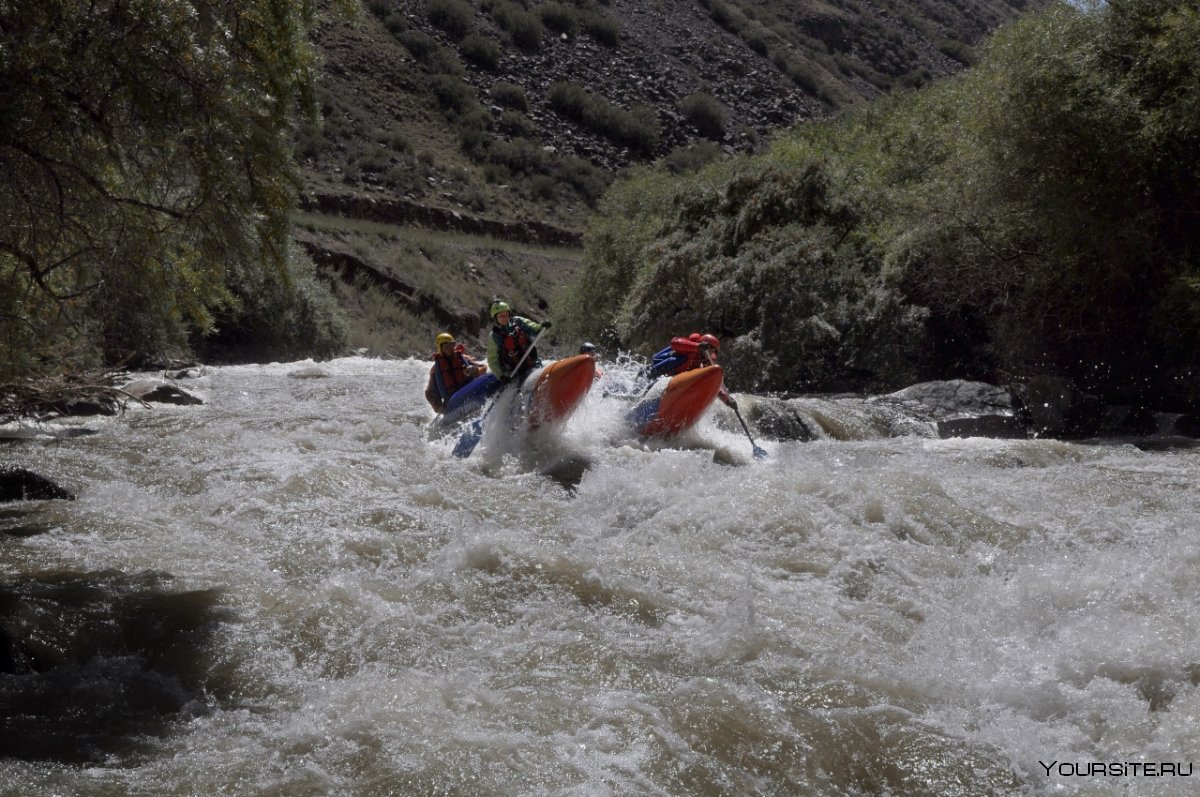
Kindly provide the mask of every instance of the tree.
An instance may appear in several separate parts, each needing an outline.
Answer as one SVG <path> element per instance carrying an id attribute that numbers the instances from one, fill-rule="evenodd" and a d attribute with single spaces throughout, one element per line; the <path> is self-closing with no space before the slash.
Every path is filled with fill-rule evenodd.
<path id="1" fill-rule="evenodd" d="M 311 113 L 316 57 L 306 35 L 315 11 L 310 0 L 0 0 L 0 168 L 5 176 L 0 191 L 0 371 L 20 372 L 37 358 L 95 350 L 108 359 L 144 355 L 183 339 L 188 327 L 210 328 L 214 311 L 236 304 L 236 285 L 266 269 L 285 273 L 290 214 L 295 202 L 292 153 L 293 129 L 301 114 Z"/>

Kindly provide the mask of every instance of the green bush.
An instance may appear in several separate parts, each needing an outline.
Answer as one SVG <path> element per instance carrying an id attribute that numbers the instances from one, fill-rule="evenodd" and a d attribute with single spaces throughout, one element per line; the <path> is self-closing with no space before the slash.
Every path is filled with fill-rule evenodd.
<path id="1" fill-rule="evenodd" d="M 614 49 L 619 43 L 620 37 L 620 24 L 610 16 L 597 12 L 587 12 L 582 15 L 581 26 L 585 33 L 599 44 Z"/>
<path id="2" fill-rule="evenodd" d="M 503 81 L 499 81 L 490 88 L 490 97 L 497 103 L 505 107 L 521 111 L 527 111 L 529 106 L 524 88 L 517 84 Z"/>
<path id="3" fill-rule="evenodd" d="M 536 8 L 536 13 L 545 27 L 554 32 L 572 37 L 577 34 L 580 26 L 579 16 L 574 8 L 556 0 L 550 0 L 543 3 Z"/>
<path id="4" fill-rule="evenodd" d="M 422 31 L 410 29 L 403 29 L 397 34 L 397 38 L 405 47 L 414 58 L 420 61 L 424 59 L 435 49 L 440 45 L 430 36 Z"/>
<path id="5" fill-rule="evenodd" d="M 676 148 L 663 159 L 663 163 L 670 172 L 677 174 L 695 171 L 721 157 L 722 153 L 721 147 L 713 141 L 702 140 L 690 145 Z"/>
<path id="6" fill-rule="evenodd" d="M 369 12 L 380 19 L 384 18 L 393 12 L 393 5 L 391 0 L 368 0 L 366 6 Z"/>
<path id="7" fill-rule="evenodd" d="M 539 18 L 511 0 L 491 0 L 484 6 L 496 22 L 509 35 L 516 46 L 527 51 L 533 51 L 539 49 L 546 30 Z"/>
<path id="8" fill-rule="evenodd" d="M 573 156 L 555 158 L 551 165 L 551 171 L 559 181 L 568 185 L 590 206 L 594 206 L 609 185 L 610 178 L 607 172 L 584 159 Z"/>
<path id="9" fill-rule="evenodd" d="M 201 14 L 178 13 L 153 5 L 134 9 L 121 3 L 5 3 L 0 28 L 0 74 L 5 110 L 0 116 L 5 188 L 0 200 L 0 374 L 19 377 L 28 369 L 168 355 L 185 348 L 188 332 L 211 330 L 216 319 L 241 298 L 235 287 L 274 279 L 284 269 L 296 188 L 294 131 L 316 121 L 315 53 L 309 34 L 315 24 L 316 4 L 245 0 L 232 4 L 206 4 Z"/>
<path id="10" fill-rule="evenodd" d="M 525 113 L 514 110 L 505 110 L 501 114 L 496 126 L 507 135 L 531 138 L 537 134 L 537 127 Z"/>
<path id="11" fill-rule="evenodd" d="M 473 88 L 461 78 L 449 75 L 430 75 L 429 86 L 440 108 L 452 114 L 462 114 L 477 104 Z"/>
<path id="12" fill-rule="evenodd" d="M 430 0 L 427 10 L 427 17 L 432 24 L 442 30 L 453 40 L 460 41 L 471 29 L 474 13 L 472 7 L 464 0 Z"/>
<path id="13" fill-rule="evenodd" d="M 499 67 L 502 52 L 498 44 L 489 38 L 474 33 L 465 37 L 460 44 L 460 52 L 464 58 L 483 69 L 494 71 Z"/>
<path id="14" fill-rule="evenodd" d="M 288 247 L 286 272 L 281 274 L 243 275 L 243 280 L 229 286 L 235 302 L 217 316 L 215 330 L 209 335 L 194 338 L 193 347 L 206 361 L 237 362 L 284 360 L 311 357 L 327 358 L 339 355 L 345 351 L 347 322 L 329 289 L 317 280 L 315 266 L 310 257 L 294 244 Z"/>
<path id="15" fill-rule="evenodd" d="M 539 173 L 544 170 L 546 156 L 540 145 L 533 141 L 522 138 L 517 138 L 510 141 L 493 141 L 488 156 L 489 161 L 495 164 L 504 166 L 511 173 L 515 174 L 530 175 Z"/>
<path id="16" fill-rule="evenodd" d="M 383 23 L 386 29 L 394 36 L 398 38 L 401 33 L 410 27 L 408 19 L 403 15 L 398 13 L 392 12 L 383 17 Z"/>
<path id="17" fill-rule="evenodd" d="M 677 331 L 706 326 L 732 337 L 729 380 L 743 386 L 784 390 L 879 389 L 922 378 L 1010 378 L 1045 372 L 1063 375 L 1120 403 L 1200 402 L 1196 340 L 1200 335 L 1200 226 L 1185 220 L 1200 205 L 1200 16 L 1191 0 L 1121 0 L 1085 11 L 1058 4 L 1005 30 L 983 51 L 978 67 L 960 78 L 885 99 L 835 121 L 801 127 L 755 159 L 722 160 L 670 180 L 663 170 L 641 170 L 609 189 L 585 235 L 585 265 L 566 302 L 578 333 L 644 351 Z M 586 113 L 589 97 L 579 89 L 558 90 L 560 112 Z M 845 67 L 869 76 L 869 67 L 846 59 Z"/>
<path id="18" fill-rule="evenodd" d="M 559 80 L 548 88 L 547 98 L 552 108 L 565 117 L 576 122 L 586 129 L 603 136 L 620 145 L 628 147 L 641 154 L 648 154 L 658 147 L 661 135 L 661 127 L 653 110 L 644 108 L 627 111 L 613 104 L 602 96 L 586 91 L 581 85 Z"/>
<path id="19" fill-rule="evenodd" d="M 725 110 L 717 100 L 709 94 L 701 92 L 689 95 L 681 100 L 678 105 L 680 111 L 689 122 L 705 137 L 719 140 L 725 136 L 726 114 Z"/>

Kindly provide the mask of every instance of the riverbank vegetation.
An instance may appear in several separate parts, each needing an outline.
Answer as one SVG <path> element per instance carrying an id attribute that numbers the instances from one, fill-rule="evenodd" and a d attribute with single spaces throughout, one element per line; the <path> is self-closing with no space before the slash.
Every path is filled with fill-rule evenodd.
<path id="1" fill-rule="evenodd" d="M 981 53 L 975 69 L 922 90 L 891 96 L 837 120 L 797 128 L 761 155 L 738 157 L 680 177 L 663 168 L 644 168 L 609 191 L 587 232 L 584 268 L 568 299 L 571 331 L 628 348 L 651 350 L 672 335 L 703 327 L 726 336 L 729 379 L 743 389 L 788 391 L 890 388 L 923 378 L 969 377 L 1005 381 L 1036 373 L 1056 373 L 1116 401 L 1194 403 L 1200 396 L 1195 369 L 1200 328 L 1200 50 L 1200 10 L 1192 0 L 1111 0 L 1084 8 L 1060 2 L 1001 31 Z"/>
<path id="2" fill-rule="evenodd" d="M 200 338 L 211 356 L 230 357 L 332 352 L 341 347 L 341 326 L 330 294 L 314 286 L 312 263 L 288 244 L 296 193 L 292 140 L 298 120 L 312 117 L 317 62 L 308 35 L 314 11 L 309 1 L 223 0 L 199 5 L 181 0 L 99 0 L 15 0 L 0 8 L 0 81 L 5 87 L 5 111 L 0 116 L 0 163 L 6 178 L 0 185 L 0 381 L 38 371 L 85 369 L 101 363 L 137 363 L 176 352 L 186 357 Z"/>

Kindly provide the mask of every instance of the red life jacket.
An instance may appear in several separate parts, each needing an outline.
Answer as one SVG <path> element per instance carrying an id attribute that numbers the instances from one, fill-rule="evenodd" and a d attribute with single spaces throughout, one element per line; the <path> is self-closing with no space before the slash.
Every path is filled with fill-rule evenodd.
<path id="1" fill-rule="evenodd" d="M 466 372 L 469 365 L 461 352 L 457 351 L 448 359 L 440 353 L 434 354 L 434 361 L 436 370 L 435 379 L 439 393 L 442 397 L 443 403 L 447 400 L 470 380 Z"/>
<path id="2" fill-rule="evenodd" d="M 521 357 L 530 345 L 531 339 L 520 324 L 514 323 L 505 328 L 493 327 L 492 335 L 498 347 L 498 351 L 501 363 L 505 370 L 511 373 L 515 368 Z M 536 354 L 531 354 L 530 359 L 534 358 Z"/>

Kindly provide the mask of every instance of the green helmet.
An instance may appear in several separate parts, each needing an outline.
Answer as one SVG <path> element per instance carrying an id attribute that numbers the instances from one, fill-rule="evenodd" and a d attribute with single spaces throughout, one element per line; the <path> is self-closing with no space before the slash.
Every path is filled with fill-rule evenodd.
<path id="1" fill-rule="evenodd" d="M 494 320 L 499 313 L 504 312 L 511 312 L 511 308 L 505 302 L 497 300 L 492 303 L 489 309 L 490 317 Z"/>

